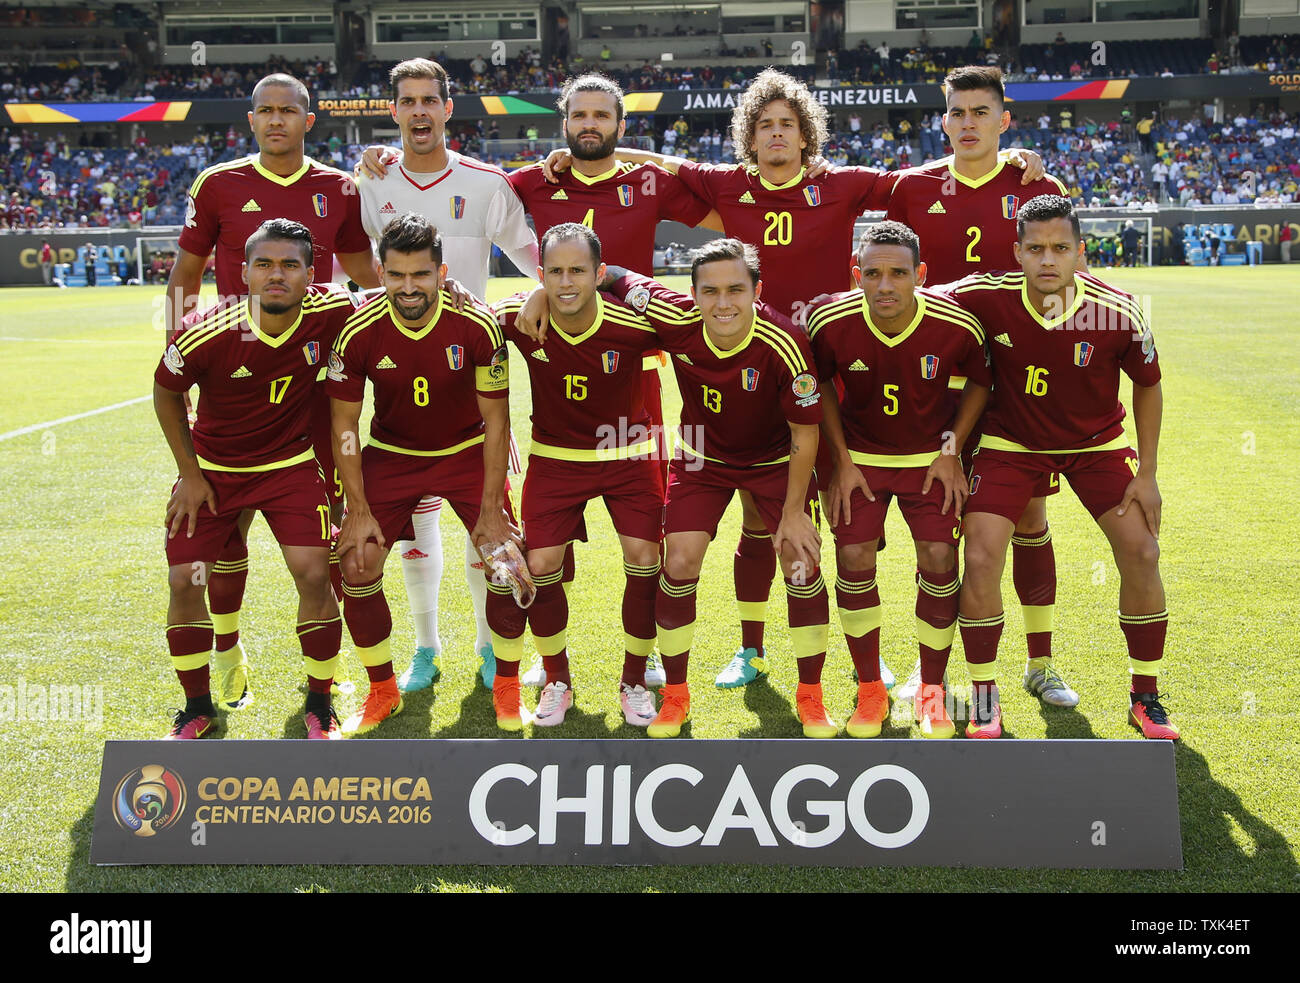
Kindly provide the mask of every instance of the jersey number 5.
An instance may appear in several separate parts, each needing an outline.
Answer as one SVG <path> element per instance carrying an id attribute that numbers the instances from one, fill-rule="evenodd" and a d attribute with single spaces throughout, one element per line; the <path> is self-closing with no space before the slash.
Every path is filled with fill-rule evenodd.
<path id="1" fill-rule="evenodd" d="M 897 415 L 899 411 L 899 405 L 897 394 L 899 387 L 897 384 L 887 384 L 882 387 L 882 393 L 887 402 L 882 411 L 887 415 Z"/>

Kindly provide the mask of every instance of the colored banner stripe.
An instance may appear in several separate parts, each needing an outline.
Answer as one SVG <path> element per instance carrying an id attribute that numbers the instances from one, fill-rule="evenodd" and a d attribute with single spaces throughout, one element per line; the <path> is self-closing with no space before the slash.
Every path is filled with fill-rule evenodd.
<path id="1" fill-rule="evenodd" d="M 624 98 L 625 112 L 629 113 L 644 112 L 655 112 L 663 98 L 663 92 L 638 92 L 625 94 Z"/>
<path id="2" fill-rule="evenodd" d="M 27 104 L 9 104 L 4 107 L 13 123 L 76 123 L 143 121 L 182 121 L 188 118 L 193 103 L 163 101 L 159 102 Z"/>
<path id="3" fill-rule="evenodd" d="M 535 103 L 525 99 L 513 96 L 480 96 L 483 109 L 488 115 L 550 115 L 556 112 L 553 106 Z"/>

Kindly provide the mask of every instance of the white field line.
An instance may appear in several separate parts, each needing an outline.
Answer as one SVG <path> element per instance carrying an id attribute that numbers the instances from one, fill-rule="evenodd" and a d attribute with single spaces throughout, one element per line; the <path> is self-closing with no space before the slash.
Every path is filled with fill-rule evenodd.
<path id="1" fill-rule="evenodd" d="M 8 432 L 0 435 L 0 442 L 31 433 L 44 430 L 59 425 L 140 403 L 152 399 L 152 395 L 147 395 L 84 412 L 32 425 Z"/>

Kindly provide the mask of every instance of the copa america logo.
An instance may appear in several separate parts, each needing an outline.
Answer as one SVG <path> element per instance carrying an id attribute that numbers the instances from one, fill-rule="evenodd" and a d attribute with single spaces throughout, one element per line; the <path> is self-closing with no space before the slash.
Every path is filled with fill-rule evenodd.
<path id="1" fill-rule="evenodd" d="M 121 779 L 114 791 L 114 817 L 120 827 L 140 837 L 150 837 L 174 824 L 184 812 L 187 797 L 184 783 L 178 774 L 158 765 L 147 765 L 130 772 Z"/>

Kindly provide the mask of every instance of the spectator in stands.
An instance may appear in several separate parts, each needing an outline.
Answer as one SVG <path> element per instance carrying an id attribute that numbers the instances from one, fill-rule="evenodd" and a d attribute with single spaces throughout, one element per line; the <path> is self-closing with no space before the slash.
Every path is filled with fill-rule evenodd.
<path id="1" fill-rule="evenodd" d="M 86 281 L 86 286 L 93 287 L 97 285 L 97 271 L 96 266 L 98 259 L 98 252 L 93 242 L 87 241 L 85 248 L 84 258 Z"/>
<path id="2" fill-rule="evenodd" d="M 43 240 L 39 255 L 39 262 L 41 269 L 44 282 L 46 286 L 52 285 L 53 257 L 53 253 L 52 248 L 48 240 Z"/>
<path id="3" fill-rule="evenodd" d="M 1291 250 L 1293 238 L 1292 223 L 1288 220 L 1284 219 L 1279 230 L 1279 239 L 1281 262 L 1286 263 L 1291 263 Z"/>

